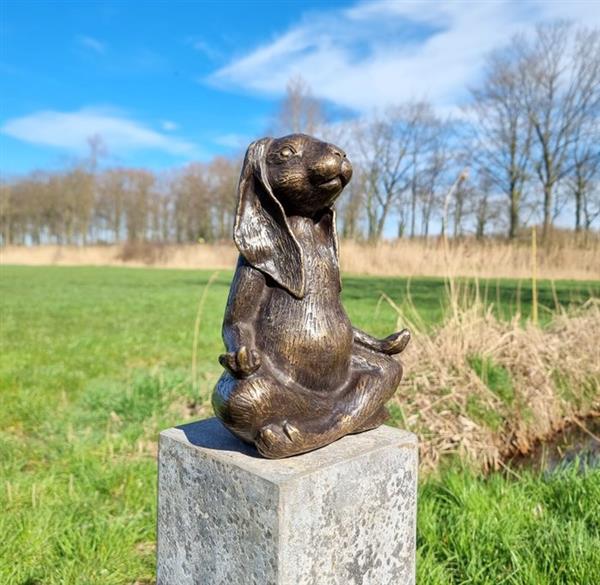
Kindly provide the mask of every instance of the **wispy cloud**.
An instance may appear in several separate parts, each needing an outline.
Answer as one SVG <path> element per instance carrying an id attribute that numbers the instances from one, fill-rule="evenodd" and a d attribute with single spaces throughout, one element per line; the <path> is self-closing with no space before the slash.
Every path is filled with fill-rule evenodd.
<path id="1" fill-rule="evenodd" d="M 82 46 L 95 52 L 99 54 L 104 54 L 106 50 L 106 44 L 91 36 L 85 35 L 79 35 L 77 38 L 77 42 Z"/>
<path id="2" fill-rule="evenodd" d="M 233 149 L 240 149 L 245 147 L 251 142 L 252 138 L 246 135 L 239 134 L 235 133 L 228 133 L 214 138 L 213 142 L 218 145 Z"/>
<path id="3" fill-rule="evenodd" d="M 81 151 L 85 149 L 89 138 L 98 134 L 107 145 L 109 151 L 115 154 L 143 150 L 153 150 L 181 156 L 193 156 L 197 154 L 196 146 L 189 142 L 154 130 L 114 110 L 95 108 L 84 108 L 75 112 L 40 111 L 6 121 L 0 129 L 2 133 L 17 139 L 34 144 L 48 146 L 73 151 Z"/>
<path id="4" fill-rule="evenodd" d="M 502 0 L 494 2 L 465 3 L 448 0 L 442 2 L 398 1 L 381 0 L 359 3 L 350 8 L 311 13 L 297 25 L 277 37 L 272 41 L 232 61 L 212 74 L 207 81 L 223 88 L 238 88 L 279 96 L 292 76 L 301 75 L 311 86 L 315 95 L 360 112 L 414 98 L 428 98 L 442 110 L 451 111 L 464 95 L 466 87 L 476 80 L 487 52 L 507 42 L 514 33 L 532 30 L 536 22 L 559 18 L 567 18 L 587 25 L 600 24 L 600 11 L 594 9 L 593 3 L 584 1 L 559 2 Z"/>
<path id="5" fill-rule="evenodd" d="M 177 130 L 180 126 L 178 124 L 170 120 L 162 120 L 161 122 L 161 126 L 163 130 L 170 132 Z"/>
<path id="6" fill-rule="evenodd" d="M 215 47 L 204 40 L 196 37 L 188 37 L 187 42 L 190 46 L 211 60 L 215 60 L 221 58 L 221 52 Z"/>

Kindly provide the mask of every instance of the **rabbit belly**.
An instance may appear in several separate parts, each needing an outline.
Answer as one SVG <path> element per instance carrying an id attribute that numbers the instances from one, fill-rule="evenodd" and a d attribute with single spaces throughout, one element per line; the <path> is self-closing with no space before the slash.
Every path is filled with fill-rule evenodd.
<path id="1" fill-rule="evenodd" d="M 332 298 L 327 295 L 310 294 L 302 299 L 296 299 L 283 291 L 275 290 L 269 302 L 264 308 L 262 318 L 258 320 L 261 326 L 257 336 L 257 344 L 262 352 L 269 357 L 271 362 L 283 375 L 308 388 L 318 391 L 331 391 L 341 386 L 349 376 L 353 337 L 351 323 L 338 298 Z"/>

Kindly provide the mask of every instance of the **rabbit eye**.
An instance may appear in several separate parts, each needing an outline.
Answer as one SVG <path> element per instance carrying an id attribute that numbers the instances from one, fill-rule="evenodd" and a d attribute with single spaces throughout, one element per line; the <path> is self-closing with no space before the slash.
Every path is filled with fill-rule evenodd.
<path id="1" fill-rule="evenodd" d="M 285 158 L 287 158 L 293 155 L 294 153 L 293 149 L 291 147 L 287 146 L 283 148 L 282 148 L 280 152 L 280 155 Z"/>

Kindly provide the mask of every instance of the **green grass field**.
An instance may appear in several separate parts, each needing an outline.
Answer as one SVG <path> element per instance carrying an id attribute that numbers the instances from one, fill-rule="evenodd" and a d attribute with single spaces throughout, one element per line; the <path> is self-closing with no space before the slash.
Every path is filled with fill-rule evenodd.
<path id="1" fill-rule="evenodd" d="M 221 350 L 220 327 L 231 274 L 222 272 L 208 290 L 201 315 L 197 349 L 194 354 L 194 330 L 201 294 L 212 273 L 154 269 L 1 267 L 0 280 L 1 341 L 0 362 L 0 583 L 21 585 L 154 583 L 156 439 L 160 429 L 212 414 L 207 400 L 221 368 L 216 359 Z M 473 583 L 590 584 L 600 581 L 600 469 L 580 473 L 574 468 L 547 476 L 521 472 L 521 477 L 496 474 L 483 478 L 455 464 L 448 470 L 422 480 L 420 493 L 418 566 L 419 584 Z M 406 279 L 345 277 L 343 298 L 353 323 L 379 336 L 395 330 L 396 313 L 385 303 L 377 303 L 382 291 L 399 302 L 406 297 Z M 505 318 L 519 307 L 525 315 L 530 311 L 531 292 L 526 283 L 506 281 L 480 283 L 481 290 Z M 431 325 L 442 319 L 444 282 L 439 279 L 414 279 L 410 284 L 410 298 Z M 600 283 L 560 282 L 554 287 L 543 281 L 539 295 L 542 308 L 582 302 L 590 296 L 600 296 Z"/>

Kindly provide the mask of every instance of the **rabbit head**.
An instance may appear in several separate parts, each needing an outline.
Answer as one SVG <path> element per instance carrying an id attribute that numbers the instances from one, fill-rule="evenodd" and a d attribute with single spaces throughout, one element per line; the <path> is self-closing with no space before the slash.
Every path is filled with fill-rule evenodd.
<path id="1" fill-rule="evenodd" d="M 267 178 L 274 195 L 282 205 L 288 215 L 298 215 L 310 217 L 331 206 L 351 177 L 352 168 L 343 151 L 333 145 L 303 134 L 294 134 L 271 141 L 267 154 Z"/>
<path id="2" fill-rule="evenodd" d="M 265 138 L 252 143 L 248 148 L 242 169 L 238 190 L 238 203 L 234 227 L 234 240 L 240 252 L 247 262 L 267 275 L 297 298 L 304 297 L 304 271 L 302 250 L 288 223 L 288 216 L 295 215 L 314 218 L 328 214 L 332 245 L 337 249 L 334 214 L 331 206 L 351 178 L 352 168 L 342 150 L 330 144 L 303 134 L 294 134 L 277 139 Z"/>

